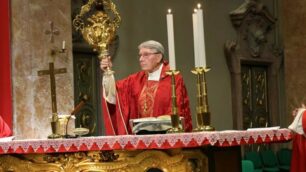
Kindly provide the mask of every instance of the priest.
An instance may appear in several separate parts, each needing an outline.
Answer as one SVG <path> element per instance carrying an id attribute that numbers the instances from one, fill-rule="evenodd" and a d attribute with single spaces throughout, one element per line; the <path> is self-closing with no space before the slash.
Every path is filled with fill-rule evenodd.
<path id="1" fill-rule="evenodd" d="M 293 136 L 293 142 L 292 155 L 290 171 L 293 172 L 305 172 L 306 170 L 306 108 L 304 104 L 303 104 L 301 108 L 297 108 L 297 109 L 293 111 L 294 120 L 290 126 L 289 125 L 289 129 L 293 130 L 295 133 Z"/>
<path id="2" fill-rule="evenodd" d="M 114 135 L 131 134 L 131 128 L 128 120 L 133 119 L 149 117 L 157 117 L 163 115 L 171 115 L 172 111 L 171 92 L 171 77 L 165 73 L 169 70 L 169 65 L 164 56 L 164 47 L 157 41 L 150 40 L 140 44 L 138 47 L 139 51 L 139 62 L 142 70 L 136 73 L 130 75 L 126 78 L 115 82 L 114 76 L 111 74 L 105 74 L 103 78 L 103 98 L 102 105 L 106 131 L 106 135 Z M 192 131 L 192 126 L 191 115 L 189 105 L 189 100 L 186 88 L 181 74 L 177 75 L 175 75 L 177 103 L 179 116 L 184 117 L 184 127 L 185 131 Z M 106 71 L 113 66 L 109 56 L 101 60 L 100 64 L 100 68 L 104 71 Z"/>

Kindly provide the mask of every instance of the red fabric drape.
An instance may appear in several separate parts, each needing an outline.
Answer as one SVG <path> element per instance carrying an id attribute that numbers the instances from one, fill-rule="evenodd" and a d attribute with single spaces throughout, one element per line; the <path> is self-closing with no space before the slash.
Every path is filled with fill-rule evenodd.
<path id="1" fill-rule="evenodd" d="M 0 93 L 1 91 L 0 98 L 0 114 L 3 118 L 5 122 L 9 125 L 10 128 L 12 128 L 12 101 L 11 86 L 10 55 L 10 9 L 9 0 L 0 0 L 0 21 L 1 25 L 0 30 Z"/>
<path id="2" fill-rule="evenodd" d="M 291 163 L 290 172 L 305 172 L 306 170 L 306 138 L 304 135 L 296 134 L 293 137 L 292 150 L 292 154 Z M 302 126 L 305 134 L 306 128 L 306 111 L 304 111 L 302 115 Z"/>

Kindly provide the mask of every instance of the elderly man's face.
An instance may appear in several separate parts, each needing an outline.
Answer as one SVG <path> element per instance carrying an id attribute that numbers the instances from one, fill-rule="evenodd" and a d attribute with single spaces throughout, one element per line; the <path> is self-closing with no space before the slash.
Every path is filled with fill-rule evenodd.
<path id="1" fill-rule="evenodd" d="M 158 69 L 160 63 L 162 58 L 162 54 L 160 53 L 158 53 L 154 50 L 146 48 L 141 48 L 139 51 L 139 60 L 141 69 L 148 72 L 153 72 Z"/>

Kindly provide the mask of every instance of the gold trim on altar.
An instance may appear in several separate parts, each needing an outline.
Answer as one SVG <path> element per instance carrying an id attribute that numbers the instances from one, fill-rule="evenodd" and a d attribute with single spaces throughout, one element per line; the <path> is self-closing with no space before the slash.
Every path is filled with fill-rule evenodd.
<path id="1" fill-rule="evenodd" d="M 0 155 L 0 171 L 29 171 L 62 172 L 73 172 L 80 171 L 84 172 L 88 171 L 103 172 L 143 172 L 153 168 L 155 169 L 159 169 L 165 172 L 180 172 L 199 171 L 208 172 L 208 158 L 201 150 L 197 149 L 190 150 L 172 149 L 170 150 L 147 150 L 125 151 L 117 151 L 113 154 L 112 151 L 106 151 L 109 158 L 115 155 L 115 159 L 109 159 L 105 162 L 103 151 L 95 151 L 71 153 L 49 154 L 26 154 L 17 156 L 13 155 Z"/>

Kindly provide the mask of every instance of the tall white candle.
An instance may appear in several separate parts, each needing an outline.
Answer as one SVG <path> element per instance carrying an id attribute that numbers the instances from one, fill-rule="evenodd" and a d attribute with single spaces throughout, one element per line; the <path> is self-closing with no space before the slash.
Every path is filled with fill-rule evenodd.
<path id="1" fill-rule="evenodd" d="M 169 58 L 169 60 L 170 70 L 174 70 L 176 69 L 175 56 L 174 38 L 174 34 L 173 21 L 173 16 L 171 12 L 171 9 L 168 9 L 167 20 L 167 26 L 168 42 Z"/>
<path id="2" fill-rule="evenodd" d="M 195 67 L 200 67 L 199 60 L 199 49 L 198 45 L 199 47 L 198 40 L 198 28 L 197 13 L 195 8 L 193 15 L 192 14 L 193 26 L 193 30 L 194 46 L 194 55 L 195 63 Z"/>
<path id="3" fill-rule="evenodd" d="M 202 11 L 201 6 L 202 5 L 198 4 L 197 14 L 198 24 L 198 37 L 199 41 L 198 39 L 199 47 L 199 65 L 203 67 L 206 67 L 206 56 L 205 47 L 204 34 L 204 30 L 203 13 L 203 9 Z"/>

